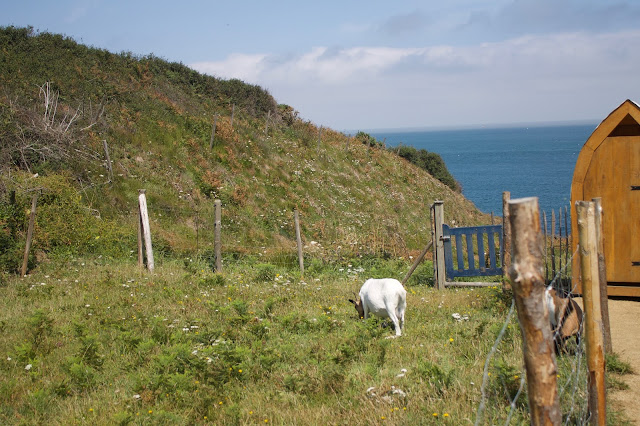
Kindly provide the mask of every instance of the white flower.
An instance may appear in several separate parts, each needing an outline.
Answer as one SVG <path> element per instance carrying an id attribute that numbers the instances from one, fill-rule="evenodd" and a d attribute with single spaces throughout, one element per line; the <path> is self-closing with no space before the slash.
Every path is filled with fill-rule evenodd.
<path id="1" fill-rule="evenodd" d="M 29 364 L 25 366 L 25 370 L 29 371 L 32 367 L 32 364 Z"/>
<path id="2" fill-rule="evenodd" d="M 7 361 L 11 361 L 13 359 L 11 357 L 7 357 Z"/>
<path id="3" fill-rule="evenodd" d="M 133 395 L 133 398 L 137 400 L 141 398 L 142 397 L 138 394 L 134 394 L 136 395 Z"/>

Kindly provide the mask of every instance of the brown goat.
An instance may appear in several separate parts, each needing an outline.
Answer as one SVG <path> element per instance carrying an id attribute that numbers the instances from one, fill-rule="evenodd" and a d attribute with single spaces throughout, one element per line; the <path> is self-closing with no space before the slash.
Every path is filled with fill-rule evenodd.
<path id="1" fill-rule="evenodd" d="M 576 341 L 579 346 L 583 328 L 583 312 L 577 302 L 571 298 L 560 297 L 555 289 L 548 287 L 545 292 L 545 301 L 549 310 L 549 316 L 553 333 L 554 343 L 556 354 L 562 352 L 566 352 L 566 343 L 571 337 L 576 336 Z"/>

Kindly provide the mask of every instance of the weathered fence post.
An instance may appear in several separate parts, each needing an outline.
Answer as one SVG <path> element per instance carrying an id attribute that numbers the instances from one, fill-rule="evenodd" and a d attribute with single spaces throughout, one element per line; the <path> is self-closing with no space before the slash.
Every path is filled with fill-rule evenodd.
<path id="1" fill-rule="evenodd" d="M 218 117 L 218 115 L 217 113 L 214 117 L 214 121 L 213 123 L 210 141 L 209 149 L 211 149 L 213 148 L 215 135 Z"/>
<path id="2" fill-rule="evenodd" d="M 139 209 L 140 217 L 142 228 L 142 234 L 146 251 L 147 261 L 147 269 L 152 273 L 154 269 L 154 259 L 153 255 L 151 235 L 149 218 L 148 214 L 146 198 L 146 189 L 139 189 Z"/>
<path id="3" fill-rule="evenodd" d="M 434 202 L 434 242 L 436 249 L 435 276 L 438 291 L 445 289 L 445 269 L 444 248 L 444 244 L 442 231 L 442 227 L 444 220 L 444 212 L 443 201 L 438 200 Z"/>
<path id="4" fill-rule="evenodd" d="M 503 247 L 501 255 L 503 270 L 503 290 L 511 290 L 511 285 L 508 279 L 508 273 L 511 262 L 511 228 L 510 224 L 508 203 L 510 199 L 510 192 L 504 191 L 502 195 L 503 211 Z"/>
<path id="5" fill-rule="evenodd" d="M 558 425 L 561 421 L 557 385 L 557 369 L 551 329 L 548 313 L 544 303 L 545 281 L 543 263 L 543 246 L 537 198 L 523 198 L 509 201 L 509 213 L 511 225 L 513 257 L 511 266 L 509 271 L 523 340 L 523 347 L 531 421 L 531 425 Z"/>
<path id="6" fill-rule="evenodd" d="M 113 181 L 113 172 L 109 153 L 108 146 L 106 139 L 104 140 L 103 141 L 103 147 L 105 152 L 107 167 L 109 179 L 109 183 Z"/>
<path id="7" fill-rule="evenodd" d="M 596 240 L 595 207 L 593 202 L 578 201 L 576 205 L 580 253 L 580 261 L 585 319 L 585 325 L 588 377 L 588 400 L 591 417 L 591 424 L 598 425 L 606 425 L 606 419 L 605 365 L 603 343 L 603 334 L 600 297 L 597 241 Z"/>
<path id="8" fill-rule="evenodd" d="M 604 254 L 603 210 L 601 203 L 601 197 L 591 199 L 593 200 L 595 209 L 595 220 L 597 244 L 600 295 L 602 320 L 603 324 L 603 331 L 604 347 L 605 353 L 612 353 L 612 345 L 609 316 L 606 271 L 606 264 Z"/>
<path id="9" fill-rule="evenodd" d="M 297 208 L 294 212 L 294 221 L 296 237 L 297 245 L 297 250 L 300 270 L 301 272 L 301 276 L 304 276 L 304 261 L 302 247 L 301 233 L 300 231 L 299 214 Z"/>
<path id="10" fill-rule="evenodd" d="M 144 265 L 143 239 L 143 232 L 142 217 L 140 213 L 140 208 L 138 208 L 137 216 L 138 234 L 138 241 L 137 239 L 138 245 L 138 265 L 140 269 L 143 269 Z"/>
<path id="11" fill-rule="evenodd" d="M 217 199 L 214 202 L 215 213 L 214 232 L 214 244 L 215 266 L 216 272 L 221 272 L 222 270 L 221 242 L 221 200 Z"/>
<path id="12" fill-rule="evenodd" d="M 266 136 L 268 133 L 268 129 L 271 113 L 270 109 L 267 113 L 267 115 L 265 121 L 265 130 L 264 132 Z"/>
<path id="13" fill-rule="evenodd" d="M 28 259 L 32 242 L 33 234 L 34 230 L 36 213 L 37 199 L 37 194 L 33 195 L 28 228 L 25 249 L 22 267 L 21 272 L 21 276 L 25 276 L 27 271 Z"/>

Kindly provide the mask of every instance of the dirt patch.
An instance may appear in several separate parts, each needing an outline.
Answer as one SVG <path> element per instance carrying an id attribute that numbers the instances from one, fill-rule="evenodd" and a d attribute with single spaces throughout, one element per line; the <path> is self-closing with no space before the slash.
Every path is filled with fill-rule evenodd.
<path id="1" fill-rule="evenodd" d="M 640 330 L 640 300 L 617 300 L 609 299 L 609 312 L 613 351 L 619 355 L 620 359 L 631 364 L 634 373 L 621 376 L 622 380 L 629 385 L 629 390 L 611 392 L 610 398 L 626 412 L 628 418 L 635 424 L 640 424 L 640 344 L 638 340 L 638 334 Z"/>

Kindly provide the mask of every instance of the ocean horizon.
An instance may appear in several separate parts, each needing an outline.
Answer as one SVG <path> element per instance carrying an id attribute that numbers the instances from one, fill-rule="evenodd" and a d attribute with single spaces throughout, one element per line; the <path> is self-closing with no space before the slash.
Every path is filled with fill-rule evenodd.
<path id="1" fill-rule="evenodd" d="M 448 169 L 462 187 L 462 194 L 484 213 L 493 213 L 498 216 L 502 216 L 502 192 L 509 191 L 512 199 L 531 196 L 538 197 L 541 211 L 548 212 L 569 207 L 571 183 L 578 155 L 582 147 L 599 123 L 593 122 L 574 122 L 554 123 L 510 124 L 481 127 L 474 126 L 436 129 L 390 129 L 367 132 L 390 147 L 401 145 L 410 146 L 439 154 L 443 159 Z"/>

